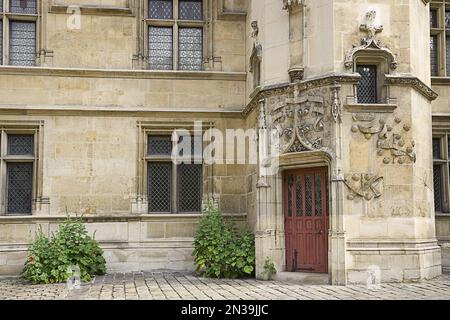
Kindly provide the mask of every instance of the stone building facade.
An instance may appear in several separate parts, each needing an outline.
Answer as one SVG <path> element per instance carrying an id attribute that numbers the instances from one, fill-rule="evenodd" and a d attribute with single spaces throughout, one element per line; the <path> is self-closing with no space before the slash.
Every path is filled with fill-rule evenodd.
<path id="1" fill-rule="evenodd" d="M 261 274 L 265 260 L 271 259 L 279 272 L 325 274 L 330 284 L 365 283 L 372 278 L 386 282 L 416 281 L 436 277 L 450 264 L 449 146 L 450 114 L 448 110 L 447 45 L 447 1 L 341 0 L 55 0 L 0 0 L 0 274 L 18 274 L 23 266 L 28 241 L 39 227 L 49 235 L 68 214 L 81 214 L 102 245 L 110 270 L 125 271 L 157 269 L 192 270 L 192 240 L 199 220 L 202 200 L 211 195 L 225 216 L 256 233 L 257 277 Z M 172 132 L 181 129 L 207 144 L 226 139 L 224 148 L 215 147 L 214 154 L 226 153 L 226 161 L 210 161 L 194 153 L 193 163 L 173 163 L 171 158 Z M 257 145 L 257 162 L 235 150 L 245 139 Z M 227 138 L 212 136 L 217 130 Z"/>

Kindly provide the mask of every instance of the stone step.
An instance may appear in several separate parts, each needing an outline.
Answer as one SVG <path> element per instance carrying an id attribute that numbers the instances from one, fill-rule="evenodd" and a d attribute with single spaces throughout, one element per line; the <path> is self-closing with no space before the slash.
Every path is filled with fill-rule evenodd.
<path id="1" fill-rule="evenodd" d="M 309 285 L 329 285 L 329 274 L 316 273 L 294 272 L 279 272 L 275 275 L 274 280 L 281 282 Z"/>

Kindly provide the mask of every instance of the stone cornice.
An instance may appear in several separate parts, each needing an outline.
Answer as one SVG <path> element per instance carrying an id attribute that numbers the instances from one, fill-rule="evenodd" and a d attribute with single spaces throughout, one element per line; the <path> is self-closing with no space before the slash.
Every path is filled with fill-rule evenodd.
<path id="1" fill-rule="evenodd" d="M 360 79 L 360 75 L 356 73 L 336 73 L 332 72 L 319 76 L 306 79 L 299 82 L 287 84 L 287 83 L 277 85 L 267 86 L 260 89 L 257 94 L 254 95 L 251 100 L 242 113 L 244 118 L 247 117 L 256 106 L 258 101 L 276 94 L 283 94 L 287 93 L 292 92 L 296 89 L 303 91 L 313 89 L 319 87 L 327 86 L 332 85 L 336 83 L 356 83 Z"/>
<path id="2" fill-rule="evenodd" d="M 101 5 L 93 5 L 85 4 L 75 5 L 69 6 L 71 5 L 56 3 L 58 2 L 54 0 L 50 1 L 49 12 L 59 14 L 67 14 L 69 8 L 69 13 L 71 8 L 79 8 L 81 14 L 92 15 L 108 15 L 133 16 L 133 10 L 128 0 L 128 7 L 124 7 Z"/>
<path id="3" fill-rule="evenodd" d="M 396 85 L 409 86 L 416 90 L 430 101 L 437 99 L 438 95 L 435 91 L 418 78 L 410 74 L 395 74 L 391 75 L 385 75 L 385 85 Z"/>
<path id="4" fill-rule="evenodd" d="M 99 78 L 115 78 L 138 79 L 162 79 L 185 80 L 216 80 L 239 81 L 246 81 L 246 72 L 226 72 L 204 71 L 180 71 L 176 70 L 172 71 L 137 70 L 115 69 L 94 69 L 72 68 L 29 67 L 7 66 L 0 66 L 0 75 L 46 76 L 63 77 L 76 77 Z"/>

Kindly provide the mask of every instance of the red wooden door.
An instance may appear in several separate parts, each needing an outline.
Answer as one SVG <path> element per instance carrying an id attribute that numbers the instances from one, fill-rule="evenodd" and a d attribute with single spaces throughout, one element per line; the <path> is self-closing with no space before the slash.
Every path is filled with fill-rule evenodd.
<path id="1" fill-rule="evenodd" d="M 284 172 L 283 180 L 285 223 L 287 271 L 294 272 L 305 272 L 326 273 L 328 270 L 328 223 L 329 217 L 327 168 L 311 168 Z"/>

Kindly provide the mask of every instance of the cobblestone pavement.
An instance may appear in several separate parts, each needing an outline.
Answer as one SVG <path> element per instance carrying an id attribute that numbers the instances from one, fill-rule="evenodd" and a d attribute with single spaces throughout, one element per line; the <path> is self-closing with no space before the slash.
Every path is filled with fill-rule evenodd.
<path id="1" fill-rule="evenodd" d="M 166 299 L 175 300 L 284 300 L 355 300 L 411 299 L 415 300 L 430 299 L 440 299 L 450 300 L 450 273 L 431 281 L 421 283 L 401 284 L 384 284 L 379 287 L 370 288 L 366 286 L 354 285 L 342 287 L 325 285 L 303 285 L 281 282 L 268 282 L 253 280 L 214 280 L 199 278 L 187 274 L 163 272 L 140 272 L 138 273 L 117 273 L 98 277 L 89 284 L 84 284 L 81 289 L 69 291 L 64 284 L 50 285 L 31 285 L 19 279 L 6 279 L 0 280 L 0 300 L 9 299 L 46 300 L 50 299 L 63 300 L 69 299 L 84 300 L 148 300 L 153 299 L 162 300 Z"/>

